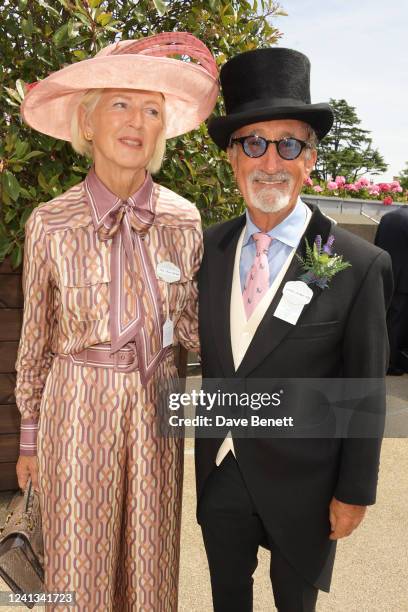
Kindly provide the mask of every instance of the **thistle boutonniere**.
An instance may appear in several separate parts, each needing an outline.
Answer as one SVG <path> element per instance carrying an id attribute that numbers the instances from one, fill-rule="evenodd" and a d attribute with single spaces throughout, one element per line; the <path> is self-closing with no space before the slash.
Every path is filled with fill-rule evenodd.
<path id="1" fill-rule="evenodd" d="M 322 239 L 320 235 L 317 235 L 314 242 L 313 247 L 311 247 L 306 238 L 306 256 L 304 259 L 298 255 L 297 256 L 302 264 L 304 272 L 298 279 L 309 285 L 315 284 L 322 289 L 328 287 L 329 281 L 339 272 L 351 266 L 349 262 L 343 261 L 343 257 L 339 256 L 332 252 L 333 244 L 335 240 L 334 236 L 330 235 L 326 243 L 322 247 Z"/>

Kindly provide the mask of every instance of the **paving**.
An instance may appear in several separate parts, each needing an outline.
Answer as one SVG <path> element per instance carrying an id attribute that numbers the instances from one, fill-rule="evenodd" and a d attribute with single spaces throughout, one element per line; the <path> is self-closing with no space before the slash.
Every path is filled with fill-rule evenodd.
<path id="1" fill-rule="evenodd" d="M 408 376 L 387 378 L 388 410 L 386 434 L 383 445 L 377 504 L 371 507 L 363 523 L 350 537 L 339 542 L 331 593 L 320 593 L 317 608 L 318 612 L 408 612 Z M 186 442 L 184 496 L 183 507 L 179 612 L 211 612 L 212 606 L 207 562 L 199 528 L 195 520 L 195 498 L 193 441 L 189 438 Z M 268 553 L 261 549 L 259 555 L 259 564 L 255 574 L 254 603 L 254 612 L 267 612 L 275 610 L 268 574 Z M 3 492 L 0 496 L 0 525 L 9 494 Z M 8 612 L 28 609 L 20 607 L 1 607 L 1 611 Z M 0 581 L 0 590 L 8 590 L 6 586 Z M 41 612 L 43 607 L 35 607 Z"/>

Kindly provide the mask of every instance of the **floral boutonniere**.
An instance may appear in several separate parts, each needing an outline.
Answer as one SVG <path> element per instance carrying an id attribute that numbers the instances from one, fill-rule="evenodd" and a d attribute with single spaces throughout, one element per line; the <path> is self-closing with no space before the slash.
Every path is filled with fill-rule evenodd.
<path id="1" fill-rule="evenodd" d="M 319 288 L 323 289 L 327 287 L 330 280 L 339 272 L 351 266 L 349 262 L 343 261 L 343 257 L 339 256 L 332 252 L 333 244 L 335 240 L 334 236 L 330 235 L 326 243 L 322 247 L 322 239 L 320 235 L 317 235 L 312 248 L 306 239 L 306 256 L 304 259 L 297 254 L 297 258 L 301 261 L 304 272 L 299 279 L 309 285 L 316 284 Z"/>

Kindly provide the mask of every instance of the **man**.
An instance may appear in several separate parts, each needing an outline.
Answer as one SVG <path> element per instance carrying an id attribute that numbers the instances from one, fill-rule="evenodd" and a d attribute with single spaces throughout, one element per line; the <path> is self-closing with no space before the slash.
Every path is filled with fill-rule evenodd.
<path id="1" fill-rule="evenodd" d="M 328 104 L 310 104 L 308 58 L 290 49 L 273 48 L 246 52 L 226 62 L 220 74 L 227 116 L 211 119 L 208 132 L 220 148 L 226 150 L 239 188 L 247 205 L 246 215 L 209 228 L 205 236 L 205 254 L 199 275 L 201 348 L 203 380 L 226 379 L 229 390 L 234 381 L 244 381 L 242 388 L 258 389 L 256 380 L 304 378 L 383 378 L 388 356 L 385 311 L 393 287 L 388 254 L 337 227 L 317 209 L 308 208 L 298 196 L 316 161 L 316 142 L 329 131 L 334 117 Z M 260 543 L 271 550 L 271 578 L 276 606 L 280 612 L 314 611 L 318 589 L 329 591 L 336 540 L 350 534 L 363 519 L 367 504 L 374 504 L 381 439 L 242 437 L 230 433 L 223 439 L 196 439 L 196 461 L 198 509 L 210 570 L 215 612 L 247 612 L 252 610 L 252 576 L 257 564 L 257 550 Z M 335 252 L 352 266 L 331 278 L 329 286 L 300 282 L 304 307 L 288 302 L 286 292 L 302 275 L 302 266 L 295 254 L 305 256 L 306 238 L 310 246 L 319 235 L 324 245 L 333 234 Z"/>
<path id="2" fill-rule="evenodd" d="M 408 369 L 408 353 L 405 359 L 403 353 L 408 352 L 408 207 L 402 207 L 383 216 L 379 224 L 375 240 L 375 244 L 385 250 L 390 254 L 392 262 L 395 290 L 387 316 L 390 345 L 390 362 L 387 374 L 394 375 L 403 375 Z"/>

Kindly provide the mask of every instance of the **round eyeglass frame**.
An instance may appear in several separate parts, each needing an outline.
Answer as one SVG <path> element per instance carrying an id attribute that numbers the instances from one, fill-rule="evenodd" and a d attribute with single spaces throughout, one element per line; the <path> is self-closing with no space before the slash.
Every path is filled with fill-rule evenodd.
<path id="1" fill-rule="evenodd" d="M 269 140 L 261 136 L 254 134 L 246 136 L 238 137 L 230 139 L 230 146 L 236 143 L 241 144 L 243 150 L 246 155 L 251 158 L 258 158 L 263 156 L 266 152 L 270 144 L 275 144 L 278 155 L 286 161 L 292 161 L 298 158 L 305 148 L 312 148 L 309 143 L 293 137 L 287 137 L 276 140 Z M 293 141 L 300 145 L 298 153 L 293 157 L 289 157 L 282 155 L 280 148 L 281 146 L 289 141 Z M 264 143 L 265 147 L 263 151 L 258 156 L 250 152 L 248 140 L 255 138 Z"/>

